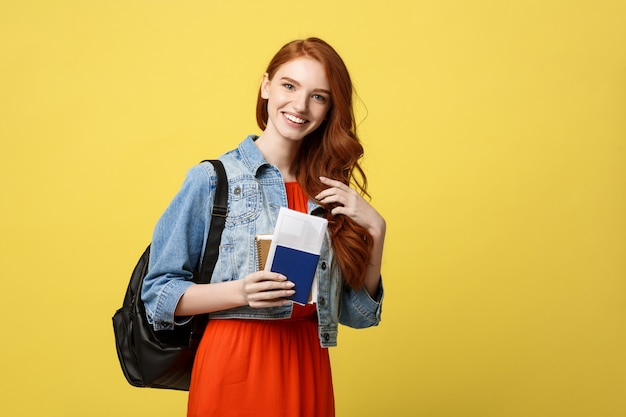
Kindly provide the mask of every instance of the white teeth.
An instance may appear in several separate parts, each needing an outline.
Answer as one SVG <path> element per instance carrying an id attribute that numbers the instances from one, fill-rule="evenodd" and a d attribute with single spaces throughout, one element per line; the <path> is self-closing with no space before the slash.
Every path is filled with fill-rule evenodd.
<path id="1" fill-rule="evenodd" d="M 290 114 L 284 113 L 285 117 L 289 120 L 295 123 L 301 124 L 305 123 L 306 120 L 299 118 Z"/>

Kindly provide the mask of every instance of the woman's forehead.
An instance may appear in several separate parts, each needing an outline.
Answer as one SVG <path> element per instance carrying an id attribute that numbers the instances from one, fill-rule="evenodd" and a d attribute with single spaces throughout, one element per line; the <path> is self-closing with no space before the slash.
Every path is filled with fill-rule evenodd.
<path id="1" fill-rule="evenodd" d="M 326 75 L 326 71 L 322 63 L 314 59 L 307 57 L 301 57 L 289 61 L 283 64 L 278 68 L 274 77 L 282 78 L 286 77 L 298 82 L 298 83 L 315 84 L 317 88 L 330 89 L 330 84 Z"/>

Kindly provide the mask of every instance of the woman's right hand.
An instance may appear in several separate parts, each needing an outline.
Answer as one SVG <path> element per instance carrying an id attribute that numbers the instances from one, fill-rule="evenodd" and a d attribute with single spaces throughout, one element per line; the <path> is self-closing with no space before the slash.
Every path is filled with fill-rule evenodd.
<path id="1" fill-rule="evenodd" d="M 175 316 L 188 316 L 225 310 L 245 305 L 257 308 L 283 306 L 292 303 L 285 298 L 293 295 L 295 284 L 287 280 L 284 275 L 272 272 L 262 271 L 257 271 L 241 279 L 217 283 L 192 285 L 185 292 L 178 302 L 175 312 Z"/>
<path id="2" fill-rule="evenodd" d="M 261 308 L 282 306 L 290 304 L 291 301 L 284 299 L 295 293 L 294 288 L 295 284 L 287 280 L 284 275 L 272 272 L 264 271 L 258 271 L 248 275 L 240 281 L 242 284 L 241 290 L 244 298 L 249 306 L 255 308 Z"/>

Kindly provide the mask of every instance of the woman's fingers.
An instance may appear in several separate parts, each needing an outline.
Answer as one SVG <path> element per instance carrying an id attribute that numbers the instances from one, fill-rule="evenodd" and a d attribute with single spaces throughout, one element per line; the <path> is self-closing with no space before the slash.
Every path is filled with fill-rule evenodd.
<path id="1" fill-rule="evenodd" d="M 324 177 L 320 177 L 321 182 L 330 187 L 320 192 L 315 198 L 323 204 L 337 204 L 330 212 L 334 215 L 344 215 L 349 217 L 362 226 L 368 228 L 368 219 L 371 215 L 372 208 L 368 202 L 355 190 L 339 181 L 334 180 Z"/>
<path id="2" fill-rule="evenodd" d="M 284 305 L 290 302 L 284 299 L 294 294 L 293 288 L 295 284 L 291 282 L 283 275 L 271 272 L 263 271 L 258 271 L 244 278 L 243 290 L 245 298 L 250 306 L 256 308 L 278 306 Z"/>
<path id="3" fill-rule="evenodd" d="M 321 182 L 330 187 L 320 192 L 315 198 L 320 201 L 327 203 L 332 203 L 337 202 L 341 192 L 344 194 L 355 190 L 353 190 L 341 182 L 324 177 L 320 177 Z"/>
<path id="4" fill-rule="evenodd" d="M 322 177 L 319 177 L 321 182 L 327 185 L 334 187 L 343 188 L 341 187 L 350 188 L 340 181 L 321 176 Z"/>

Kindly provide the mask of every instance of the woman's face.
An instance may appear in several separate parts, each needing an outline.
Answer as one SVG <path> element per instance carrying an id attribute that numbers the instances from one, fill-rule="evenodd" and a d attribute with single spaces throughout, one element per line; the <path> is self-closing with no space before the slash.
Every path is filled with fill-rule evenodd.
<path id="1" fill-rule="evenodd" d="M 297 141 L 301 140 L 320 126 L 325 119 L 331 104 L 330 85 L 323 66 L 320 62 L 310 58 L 302 57 L 288 62 L 279 67 L 271 80 L 266 72 L 264 76 L 261 88 L 261 97 L 267 100 L 268 120 L 264 135 L 271 134 L 277 134 L 286 139 Z"/>

